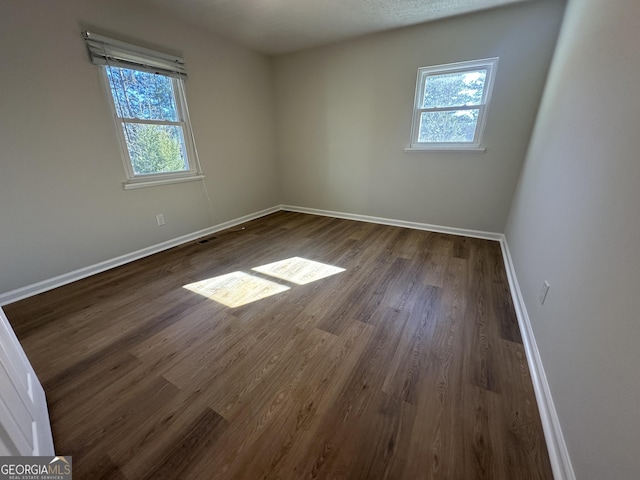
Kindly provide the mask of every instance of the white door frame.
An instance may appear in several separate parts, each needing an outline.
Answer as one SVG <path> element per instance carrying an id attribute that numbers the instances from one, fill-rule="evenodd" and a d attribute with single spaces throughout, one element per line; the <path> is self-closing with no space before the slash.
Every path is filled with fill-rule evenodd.
<path id="1" fill-rule="evenodd" d="M 2 308 L 0 306 L 0 455 L 36 456 L 41 455 L 49 456 L 55 454 L 46 400 L 44 391 Z"/>

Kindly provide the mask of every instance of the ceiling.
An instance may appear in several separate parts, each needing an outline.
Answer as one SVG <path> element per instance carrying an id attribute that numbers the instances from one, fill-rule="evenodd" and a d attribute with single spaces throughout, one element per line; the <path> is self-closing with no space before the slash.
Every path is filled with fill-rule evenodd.
<path id="1" fill-rule="evenodd" d="M 526 0 L 140 0 L 164 9 L 191 22 L 210 28 L 221 35 L 254 50 L 268 54 L 283 54 L 331 43 L 369 33 L 422 23 L 433 20 L 496 7 Z"/>

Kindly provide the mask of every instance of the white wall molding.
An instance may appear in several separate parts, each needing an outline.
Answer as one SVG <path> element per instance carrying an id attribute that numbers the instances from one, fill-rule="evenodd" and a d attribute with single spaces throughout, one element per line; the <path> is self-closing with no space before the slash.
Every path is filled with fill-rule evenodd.
<path id="1" fill-rule="evenodd" d="M 282 210 L 348 219 L 437 232 L 498 241 L 500 242 L 505 268 L 527 359 L 550 459 L 555 480 L 572 480 L 576 479 L 562 431 L 543 366 L 530 321 L 519 285 L 505 235 L 500 233 L 487 232 L 434 225 L 376 217 L 285 205 L 281 205 Z"/>
<path id="2" fill-rule="evenodd" d="M 317 209 L 287 205 L 276 205 L 276 206 L 250 214 L 204 229 L 154 245 L 111 259 L 29 285 L 4 293 L 0 293 L 0 306 L 8 304 L 67 284 L 151 255 L 196 239 L 281 210 L 302 213 L 374 223 L 436 232 L 491 240 L 500 241 L 503 235 L 499 233 L 479 231 L 378 217 Z"/>
<path id="3" fill-rule="evenodd" d="M 111 259 L 29 285 L 4 293 L 0 294 L 0 306 L 8 304 L 67 284 L 154 254 L 214 233 L 281 210 L 278 205 L 270 208 L 253 213 L 238 218 L 157 244 Z"/>
<path id="4" fill-rule="evenodd" d="M 287 205 L 281 205 L 279 209 L 287 211 L 339 218 L 393 226 L 402 227 L 435 232 L 490 240 L 499 241 L 504 237 L 501 233 L 489 232 L 451 227 L 393 219 L 356 214 L 347 213 Z"/>
<path id="5" fill-rule="evenodd" d="M 505 267 L 528 363 L 548 451 L 555 480 L 576 480 L 575 475 L 550 390 L 532 328 L 521 290 L 517 280 L 515 269 L 505 236 L 501 235 L 500 243 Z"/>
<path id="6" fill-rule="evenodd" d="M 575 480 L 575 476 L 551 394 L 524 301 L 518 282 L 505 235 L 500 233 L 472 230 L 370 216 L 287 205 L 278 205 L 273 207 L 250 214 L 124 255 L 39 282 L 0 295 L 0 306 L 8 304 L 64 285 L 194 240 L 243 223 L 280 211 L 286 211 L 310 214 L 435 232 L 491 240 L 500 242 L 506 272 L 529 367 L 555 480 Z"/>

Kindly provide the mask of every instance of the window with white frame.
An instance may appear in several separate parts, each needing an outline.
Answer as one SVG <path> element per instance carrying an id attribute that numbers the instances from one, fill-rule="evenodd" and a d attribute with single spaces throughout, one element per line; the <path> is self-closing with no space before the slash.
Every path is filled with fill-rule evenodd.
<path id="1" fill-rule="evenodd" d="M 184 90 L 184 80 L 186 73 L 182 59 L 91 33 L 84 32 L 92 63 L 100 65 L 112 108 L 121 145 L 127 179 L 124 185 L 125 189 L 198 179 L 202 178 L 193 140 Z"/>
<path id="2" fill-rule="evenodd" d="M 419 68 L 418 73 L 413 113 L 410 150 L 472 150 L 483 151 L 482 139 L 498 58 L 490 58 L 479 60 Z"/>

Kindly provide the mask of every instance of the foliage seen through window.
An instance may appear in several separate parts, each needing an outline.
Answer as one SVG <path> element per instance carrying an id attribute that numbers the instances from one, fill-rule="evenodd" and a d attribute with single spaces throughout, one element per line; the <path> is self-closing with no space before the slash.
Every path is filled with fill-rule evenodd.
<path id="1" fill-rule="evenodd" d="M 424 67 L 419 70 L 414 111 L 411 146 L 419 148 L 428 148 L 432 145 L 437 146 L 470 146 L 479 147 L 496 64 L 498 58 L 432 67 Z"/>
<path id="2" fill-rule="evenodd" d="M 173 80 L 166 76 L 135 70 L 117 67 L 106 67 L 106 72 L 115 106 L 117 116 L 122 123 L 124 137 L 134 175 L 142 175 L 177 172 L 182 172 L 189 169 L 184 147 L 184 123 L 180 121 L 176 104 Z"/>

